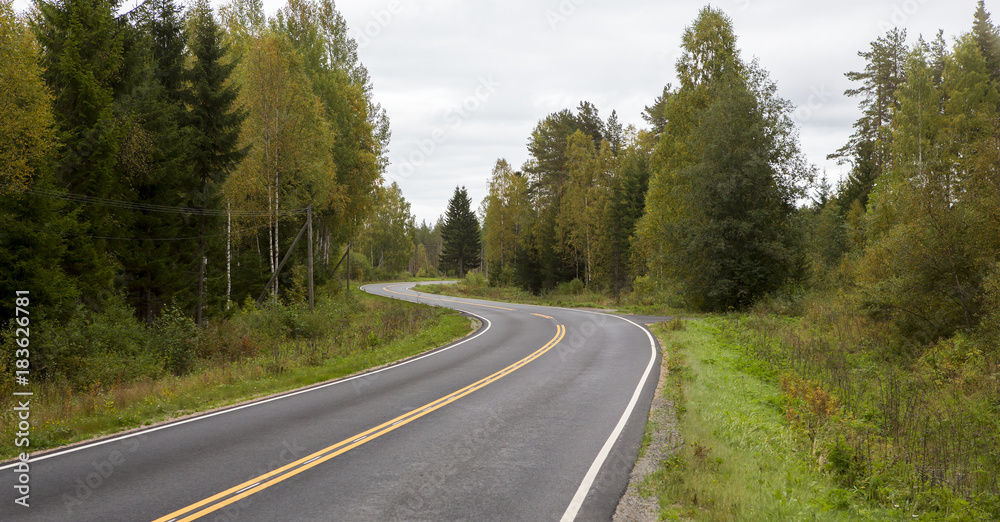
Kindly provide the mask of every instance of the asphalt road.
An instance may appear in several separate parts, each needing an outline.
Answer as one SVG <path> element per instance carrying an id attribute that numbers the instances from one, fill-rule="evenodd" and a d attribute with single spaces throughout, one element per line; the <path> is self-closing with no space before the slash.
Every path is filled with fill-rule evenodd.
<path id="1" fill-rule="evenodd" d="M 365 291 L 462 310 L 482 320 L 483 327 L 462 341 L 382 370 L 88 444 L 32 456 L 27 474 L 9 464 L 1 467 L 0 520 L 96 520 L 263 520 L 609 520 L 625 487 L 637 452 L 659 368 L 655 342 L 645 329 L 628 319 L 592 312 L 451 298 L 411 292 L 408 283 L 368 285 Z M 27 508 L 14 502 L 23 495 L 15 488 L 26 475 L 30 489 Z"/>

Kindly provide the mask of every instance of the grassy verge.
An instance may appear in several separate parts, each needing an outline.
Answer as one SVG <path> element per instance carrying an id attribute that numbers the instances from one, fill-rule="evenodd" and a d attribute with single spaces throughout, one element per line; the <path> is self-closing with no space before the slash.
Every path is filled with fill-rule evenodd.
<path id="1" fill-rule="evenodd" d="M 657 496 L 663 519 L 730 520 L 844 520 L 901 518 L 909 514 L 884 512 L 858 501 L 813 465 L 803 451 L 801 437 L 785 422 L 783 394 L 779 385 L 754 370 L 754 364 L 726 339 L 723 319 L 710 319 L 703 321 L 663 323 L 654 327 L 663 347 L 669 375 L 664 394 L 675 401 L 679 425 L 685 443 L 681 451 L 661 461 L 659 469 L 647 477 L 641 488 L 643 494 Z"/>
<path id="2" fill-rule="evenodd" d="M 413 289 L 422 292 L 448 296 L 473 298 L 504 302 L 573 308 L 614 309 L 618 312 L 646 315 L 663 316 L 672 316 L 680 313 L 677 308 L 631 294 L 624 294 L 618 299 L 611 295 L 586 289 L 582 285 L 564 284 L 554 290 L 537 295 L 517 287 L 509 286 L 497 287 L 489 286 L 483 278 L 477 274 L 471 274 L 466 279 L 452 284 L 418 285 Z"/>
<path id="3" fill-rule="evenodd" d="M 349 375 L 436 348 L 469 333 L 471 322 L 455 312 L 354 292 L 348 303 L 328 301 L 318 305 L 315 313 L 302 312 L 295 316 L 302 329 L 319 331 L 314 335 L 290 335 L 284 328 L 269 334 L 267 326 L 279 312 L 254 311 L 226 323 L 226 328 L 236 329 L 235 336 L 243 350 L 236 359 L 216 356 L 199 359 L 194 370 L 181 376 L 172 375 L 80 390 L 64 382 L 45 382 L 32 387 L 30 451 L 34 452 L 120 431 L 147 425 L 195 412 L 208 410 Z M 14 447 L 16 425 L 10 393 L 3 393 L 0 415 L 0 459 L 10 459 L 24 449 Z M 211 329 L 203 333 L 202 345 L 210 345 L 218 331 Z M 293 311 L 283 310 L 281 320 L 286 323 Z"/>

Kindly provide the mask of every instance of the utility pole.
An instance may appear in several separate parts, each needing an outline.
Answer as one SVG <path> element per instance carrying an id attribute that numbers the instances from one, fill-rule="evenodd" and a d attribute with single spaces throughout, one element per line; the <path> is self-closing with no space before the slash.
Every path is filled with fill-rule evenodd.
<path id="1" fill-rule="evenodd" d="M 310 204 L 307 208 L 307 241 L 308 245 L 307 250 L 307 255 L 308 299 L 310 312 L 314 311 L 314 290 L 313 267 L 313 245 L 312 222 L 312 207 Z"/>
<path id="2" fill-rule="evenodd" d="M 351 243 L 349 240 L 347 247 L 347 272 L 346 276 L 347 284 L 345 298 L 349 297 L 350 289 L 351 265 L 350 255 L 351 247 Z"/>

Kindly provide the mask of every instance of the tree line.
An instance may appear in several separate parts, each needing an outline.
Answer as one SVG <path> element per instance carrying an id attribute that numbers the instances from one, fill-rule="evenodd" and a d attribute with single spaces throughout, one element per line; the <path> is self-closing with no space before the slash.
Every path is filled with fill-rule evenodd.
<path id="1" fill-rule="evenodd" d="M 80 309 L 99 310 L 118 295 L 150 324 L 168 307 L 177 307 L 201 323 L 205 317 L 222 313 L 229 305 L 260 293 L 304 221 L 306 207 L 312 207 L 317 255 L 322 267 L 337 261 L 343 246 L 359 231 L 379 199 L 389 137 L 388 117 L 372 99 L 372 84 L 333 0 L 291 0 L 272 17 L 265 17 L 260 0 L 234 0 L 215 12 L 206 0 L 198 0 L 185 8 L 173 0 L 149 0 L 126 12 L 119 0 L 38 1 L 27 14 L 16 15 L 8 2 L 0 5 L 5 60 L 0 65 L 5 94 L 0 101 L 0 179 L 2 194 L 0 246 L 0 293 L 28 289 L 54 320 L 65 319 Z M 277 295 L 295 282 L 289 270 L 272 290 Z"/>
<path id="2" fill-rule="evenodd" d="M 934 40 L 907 44 L 905 30 L 893 29 L 858 54 L 867 62 L 863 70 L 846 74 L 857 86 L 844 94 L 858 99 L 862 113 L 847 144 L 829 156 L 851 167 L 848 176 L 833 186 L 801 155 L 790 103 L 777 95 L 777 87 L 760 63 L 742 59 L 731 20 L 720 10 L 706 6 L 682 35 L 682 54 L 675 64 L 679 86 L 668 85 L 643 113 L 646 129 L 622 128 L 614 111 L 605 121 L 589 101 L 539 120 L 528 141 L 529 159 L 517 170 L 502 158 L 496 161 L 482 208 L 484 263 L 491 285 L 514 284 L 538 293 L 578 278 L 584 286 L 618 296 L 624 291 L 660 296 L 692 309 L 719 311 L 746 309 L 763 299 L 812 291 L 840 291 L 855 297 L 860 310 L 890 322 L 904 338 L 926 343 L 952 335 L 1000 327 L 1000 171 L 1000 34 L 980 0 L 971 30 L 948 43 L 940 31 Z"/>

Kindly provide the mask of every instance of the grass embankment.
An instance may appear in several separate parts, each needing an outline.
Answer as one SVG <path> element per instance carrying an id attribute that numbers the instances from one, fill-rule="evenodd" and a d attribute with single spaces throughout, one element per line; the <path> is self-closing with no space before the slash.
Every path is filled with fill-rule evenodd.
<path id="1" fill-rule="evenodd" d="M 723 319 L 714 318 L 701 321 L 661 323 L 652 327 L 663 347 L 667 375 L 663 396 L 674 403 L 684 444 L 682 450 L 661 461 L 659 468 L 645 479 L 640 488 L 641 494 L 654 496 L 659 500 L 661 519 L 730 520 L 849 520 L 886 518 L 886 514 L 854 500 L 851 493 L 839 487 L 811 463 L 803 451 L 802 438 L 785 420 L 785 398 L 779 385 L 758 372 L 754 362 L 746 357 L 725 338 L 730 324 Z"/>
<path id="2" fill-rule="evenodd" d="M 105 377 L 93 381 L 54 379 L 32 385 L 30 451 L 34 452 L 111 433 L 147 425 L 195 412 L 207 410 L 352 374 L 430 350 L 470 333 L 471 321 L 449 310 L 392 300 L 353 291 L 349 299 L 321 299 L 311 314 L 303 304 L 266 309 L 248 308 L 199 332 L 191 367 L 181 375 L 166 374 L 132 381 L 114 382 Z M 16 425 L 11 402 L 13 383 L 0 381 L 0 459 L 8 459 L 27 449 L 14 447 Z"/>
<path id="3" fill-rule="evenodd" d="M 822 317 L 811 308 L 804 317 L 794 318 L 760 314 L 744 314 L 686 322 L 683 330 L 654 326 L 663 346 L 669 393 L 677 407 L 683 450 L 664 460 L 657 471 L 644 480 L 642 491 L 659 499 L 661 518 L 708 520 L 1000 520 L 997 484 L 1000 461 L 996 362 L 987 357 L 958 358 L 934 350 L 917 359 L 900 357 L 880 328 L 852 314 Z"/>

